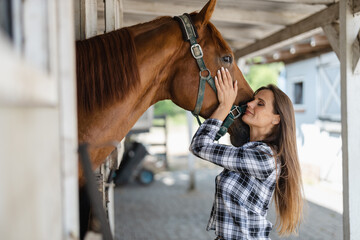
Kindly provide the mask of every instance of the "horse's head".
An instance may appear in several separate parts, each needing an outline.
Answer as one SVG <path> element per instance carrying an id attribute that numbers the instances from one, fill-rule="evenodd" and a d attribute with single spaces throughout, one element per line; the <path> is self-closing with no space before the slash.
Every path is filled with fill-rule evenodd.
<path id="1" fill-rule="evenodd" d="M 231 49 L 213 24 L 209 22 L 216 4 L 216 0 L 210 0 L 199 13 L 195 13 L 191 14 L 191 18 L 196 28 L 199 37 L 197 41 L 202 48 L 204 61 L 212 76 L 215 76 L 216 71 L 222 67 L 227 68 L 231 74 L 234 81 L 238 80 L 238 92 L 235 104 L 239 105 L 248 101 L 253 97 L 253 92 L 234 60 L 234 55 Z M 194 110 L 197 98 L 199 85 L 199 74 L 206 75 L 207 72 L 199 72 L 199 68 L 190 51 L 190 46 L 188 42 L 184 42 L 177 61 L 174 65 L 176 69 L 173 69 L 174 74 L 171 81 L 171 98 L 176 104 L 190 111 Z M 207 119 L 218 105 L 217 95 L 208 84 L 206 84 L 203 103 L 199 115 Z M 238 117 L 232 125 L 229 130 L 231 137 L 231 141 L 235 146 L 239 146 L 247 139 L 248 135 L 247 127 Z"/>

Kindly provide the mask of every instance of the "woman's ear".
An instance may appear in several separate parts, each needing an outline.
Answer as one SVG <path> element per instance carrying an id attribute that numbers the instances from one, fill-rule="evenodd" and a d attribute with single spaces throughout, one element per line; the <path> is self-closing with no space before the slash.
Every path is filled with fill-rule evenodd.
<path id="1" fill-rule="evenodd" d="M 278 114 L 274 114 L 272 122 L 273 125 L 276 125 L 280 123 L 280 115 Z"/>

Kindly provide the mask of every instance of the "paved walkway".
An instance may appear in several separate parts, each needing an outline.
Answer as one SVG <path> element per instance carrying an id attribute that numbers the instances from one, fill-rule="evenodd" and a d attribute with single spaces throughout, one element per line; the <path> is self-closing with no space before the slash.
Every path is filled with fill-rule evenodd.
<path id="1" fill-rule="evenodd" d="M 149 186 L 141 186 L 136 183 L 132 183 L 125 186 L 116 188 L 115 193 L 116 223 L 115 231 L 116 239 L 121 240 L 185 240 L 189 239 L 202 240 L 213 240 L 215 236 L 213 232 L 207 232 L 205 228 L 208 220 L 212 204 L 214 192 L 214 178 L 222 169 L 202 169 L 196 171 L 196 191 L 188 191 L 189 179 L 186 171 L 161 172 L 156 175 L 156 181 Z M 308 201 L 304 224 L 301 225 L 299 237 L 279 238 L 274 230 L 270 238 L 274 240 L 281 239 L 322 240 L 342 240 L 342 215 L 337 212 Z M 275 224 L 275 219 L 274 208 L 269 209 L 269 220 Z"/>

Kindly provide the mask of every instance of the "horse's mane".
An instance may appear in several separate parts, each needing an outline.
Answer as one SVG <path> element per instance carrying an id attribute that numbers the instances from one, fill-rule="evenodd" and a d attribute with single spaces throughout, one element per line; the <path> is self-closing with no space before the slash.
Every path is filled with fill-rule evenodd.
<path id="1" fill-rule="evenodd" d="M 102 109 L 109 103 L 123 99 L 128 92 L 136 87 L 140 83 L 140 78 L 136 56 L 136 50 L 133 38 L 128 28 L 122 28 L 122 29 L 88 39 L 76 42 L 76 53 L 77 93 L 78 109 L 89 112 L 95 109 Z"/>
<path id="2" fill-rule="evenodd" d="M 122 99 L 139 84 L 140 78 L 133 36 L 128 28 L 123 28 L 118 30 L 81 41 L 76 41 L 76 62 L 77 84 L 77 93 L 78 109 L 81 111 L 90 112 L 96 109 L 102 109 L 110 103 Z M 210 30 L 212 38 L 218 43 L 215 47 L 231 50 L 226 42 L 213 24 L 209 23 L 208 26 Z M 152 21 L 151 28 L 158 26 L 172 18 L 167 16 L 158 18 Z M 149 28 L 149 24 L 138 24 L 137 27 Z"/>

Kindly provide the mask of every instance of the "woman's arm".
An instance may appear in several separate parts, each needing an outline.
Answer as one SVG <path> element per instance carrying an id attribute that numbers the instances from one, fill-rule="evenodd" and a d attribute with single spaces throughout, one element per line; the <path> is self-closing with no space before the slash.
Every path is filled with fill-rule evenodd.
<path id="1" fill-rule="evenodd" d="M 190 151 L 195 155 L 203 159 L 223 167 L 232 171 L 240 172 L 244 174 L 251 175 L 259 179 L 266 179 L 275 169 L 275 162 L 271 148 L 267 144 L 260 142 L 251 142 L 246 144 L 241 147 L 237 147 L 226 145 L 218 144 L 214 142 L 216 134 L 220 127 L 222 122 L 216 119 L 207 119 L 200 127 L 193 137 L 190 147 Z"/>

